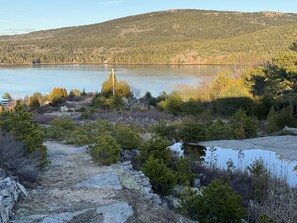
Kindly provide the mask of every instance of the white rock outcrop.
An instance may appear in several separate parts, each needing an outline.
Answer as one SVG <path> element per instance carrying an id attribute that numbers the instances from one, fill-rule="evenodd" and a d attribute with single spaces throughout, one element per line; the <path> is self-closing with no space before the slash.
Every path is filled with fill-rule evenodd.
<path id="1" fill-rule="evenodd" d="M 19 183 L 17 181 L 14 177 L 11 177 L 6 174 L 4 170 L 0 169 L 0 223 L 5 223 L 9 222 L 9 218 L 11 217 L 13 208 L 22 193 L 25 196 L 27 196 L 27 192 L 25 188 Z"/>

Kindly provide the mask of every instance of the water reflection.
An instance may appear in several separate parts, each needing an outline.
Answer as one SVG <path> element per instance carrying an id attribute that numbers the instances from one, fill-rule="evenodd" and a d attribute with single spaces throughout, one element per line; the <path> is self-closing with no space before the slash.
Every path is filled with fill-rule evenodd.
<path id="1" fill-rule="evenodd" d="M 297 185 L 297 173 L 295 169 L 297 165 L 297 161 L 294 161 L 282 158 L 279 154 L 271 151 L 258 149 L 244 150 L 236 150 L 228 149 L 217 147 L 212 148 L 207 146 L 205 158 L 205 162 L 209 165 L 213 165 L 215 163 L 216 167 L 223 169 L 227 169 L 227 163 L 230 159 L 232 161 L 237 169 L 243 170 L 253 163 L 256 159 L 262 159 L 267 169 L 275 176 L 282 179 L 286 179 L 288 183 L 292 186 Z"/>

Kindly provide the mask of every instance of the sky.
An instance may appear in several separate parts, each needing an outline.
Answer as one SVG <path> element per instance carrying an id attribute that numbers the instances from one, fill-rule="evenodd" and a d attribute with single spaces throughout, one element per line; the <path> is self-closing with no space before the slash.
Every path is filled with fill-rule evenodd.
<path id="1" fill-rule="evenodd" d="M 7 35 L 23 33 L 27 33 L 32 31 L 41 30 L 64 27 L 98 23 L 117 18 L 149 12 L 155 11 L 175 9 L 197 9 L 214 10 L 237 11 L 253 12 L 258 11 L 276 11 L 297 13 L 297 0 L 149 0 L 145 1 L 135 0 L 0 0 L 0 35 Z"/>

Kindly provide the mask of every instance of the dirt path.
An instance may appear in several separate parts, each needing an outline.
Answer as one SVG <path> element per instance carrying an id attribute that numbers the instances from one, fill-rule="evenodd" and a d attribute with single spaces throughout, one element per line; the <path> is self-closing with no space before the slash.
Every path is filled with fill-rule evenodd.
<path id="1" fill-rule="evenodd" d="M 261 149 L 266 150 L 273 151 L 277 153 L 283 157 L 287 159 L 297 160 L 297 136 L 273 136 L 269 137 L 264 137 L 251 139 L 241 140 L 221 140 L 204 142 L 198 143 L 201 145 L 209 147 L 218 147 L 234 149 L 238 150 Z"/>
<path id="2" fill-rule="evenodd" d="M 75 147 L 52 142 L 45 142 L 48 149 L 48 157 L 51 162 L 42 174 L 40 185 L 36 188 L 29 190 L 29 196 L 18 203 L 13 215 L 12 223 L 38 222 L 47 223 L 55 223 L 66 222 L 75 223 L 80 222 L 84 223 L 93 222 L 115 223 L 128 222 L 188 222 L 187 220 L 180 217 L 171 212 L 149 202 L 140 194 L 135 191 L 123 187 L 119 175 L 119 166 L 115 165 L 111 166 L 100 166 L 93 163 L 85 147 Z"/>

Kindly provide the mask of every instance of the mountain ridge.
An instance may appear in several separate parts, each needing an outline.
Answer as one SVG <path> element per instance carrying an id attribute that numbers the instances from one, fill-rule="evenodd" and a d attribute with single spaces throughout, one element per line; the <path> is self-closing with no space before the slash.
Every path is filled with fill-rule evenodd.
<path id="1" fill-rule="evenodd" d="M 264 61 L 289 47 L 297 38 L 297 14 L 276 12 L 232 12 L 209 10 L 190 10 L 180 9 L 154 12 L 120 18 L 95 24 L 37 31 L 26 34 L 7 36 L 0 36 L 0 63 L 14 64 L 49 63 L 102 63 L 147 64 L 155 63 L 160 64 L 200 64 L 241 63 L 244 57 L 247 63 L 255 63 Z M 221 45 L 212 45 L 217 41 Z M 249 39 L 245 38 L 249 34 Z M 204 49 L 207 44 L 208 49 Z"/>

